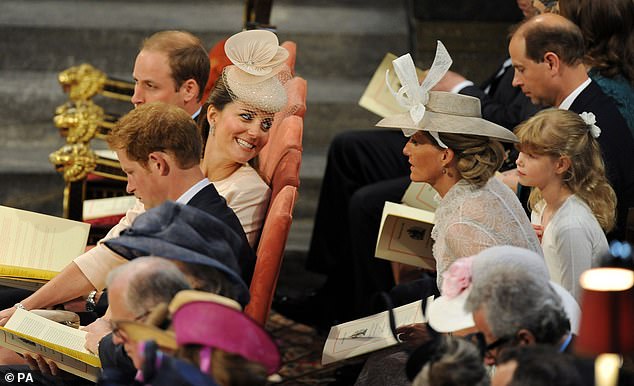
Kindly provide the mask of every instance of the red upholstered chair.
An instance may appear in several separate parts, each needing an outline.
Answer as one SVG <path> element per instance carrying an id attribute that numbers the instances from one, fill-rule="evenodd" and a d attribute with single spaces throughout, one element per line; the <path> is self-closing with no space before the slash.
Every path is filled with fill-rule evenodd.
<path id="1" fill-rule="evenodd" d="M 292 214 L 297 196 L 297 188 L 293 186 L 284 186 L 272 200 L 267 216 L 264 223 L 261 237 L 257 251 L 257 259 L 250 288 L 251 299 L 245 310 L 247 314 L 263 326 L 268 317 L 279 274 L 284 252 L 292 221 Z"/>
<path id="2" fill-rule="evenodd" d="M 203 95 L 202 102 L 205 103 L 211 91 L 214 86 L 216 81 L 221 74 L 225 66 L 230 65 L 231 62 L 226 55 L 224 50 L 224 46 L 227 39 L 228 38 L 224 38 L 216 43 L 210 50 L 208 54 L 210 61 L 210 72 L 208 80 Z"/>
<path id="3" fill-rule="evenodd" d="M 294 110 L 293 114 L 303 118 L 305 114 L 306 110 L 307 85 L 307 81 L 303 78 L 296 76 L 290 80 L 288 86 L 288 103 L 292 106 Z"/>
<path id="4" fill-rule="evenodd" d="M 296 58 L 297 46 L 295 42 L 291 41 L 286 41 L 281 44 L 282 47 L 286 48 L 289 53 L 289 55 L 286 61 L 286 63 L 289 67 L 293 76 L 295 75 L 295 66 Z"/>
<path id="5" fill-rule="evenodd" d="M 300 183 L 299 174 L 301 165 L 302 153 L 300 150 L 294 149 L 288 149 L 281 158 L 275 170 L 274 170 L 270 185 L 271 189 L 271 202 L 283 188 L 288 185 L 298 188 Z"/>
<path id="6" fill-rule="evenodd" d="M 286 152 L 290 149 L 302 150 L 303 120 L 297 116 L 288 116 L 280 124 L 272 128 L 269 135 L 269 140 L 267 144 L 261 151 L 259 155 L 259 170 L 270 184 L 272 181 L 273 175 L 280 161 Z"/>

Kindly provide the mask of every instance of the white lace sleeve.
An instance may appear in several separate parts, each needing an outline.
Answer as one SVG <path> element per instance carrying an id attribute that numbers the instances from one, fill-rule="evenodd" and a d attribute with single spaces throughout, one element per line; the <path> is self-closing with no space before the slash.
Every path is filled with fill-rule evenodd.
<path id="1" fill-rule="evenodd" d="M 500 182 L 493 178 L 483 187 L 478 188 L 469 184 L 465 181 L 461 181 L 457 184 L 446 194 L 436 212 L 436 225 L 432 234 L 435 241 L 434 248 L 434 256 L 437 263 L 439 289 L 442 283 L 442 273 L 458 258 L 473 255 L 489 247 L 497 245 L 510 245 L 530 249 L 542 255 L 541 248 L 527 216 L 514 193 Z"/>

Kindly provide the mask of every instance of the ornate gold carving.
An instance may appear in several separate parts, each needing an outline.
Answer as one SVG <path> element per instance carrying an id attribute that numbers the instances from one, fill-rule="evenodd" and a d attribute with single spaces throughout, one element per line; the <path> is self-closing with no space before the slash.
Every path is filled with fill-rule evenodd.
<path id="1" fill-rule="evenodd" d="M 94 138 L 100 127 L 109 124 L 103 121 L 105 114 L 103 109 L 95 104 L 91 101 L 79 101 L 74 104 L 67 104 L 59 106 L 56 110 L 56 114 L 54 120 L 56 127 L 60 129 L 60 134 L 67 137 L 67 143 L 85 143 Z"/>
<path id="2" fill-rule="evenodd" d="M 134 91 L 134 84 L 126 81 L 109 79 L 106 74 L 99 70 L 89 64 L 84 63 L 78 66 L 71 67 L 59 73 L 58 79 L 64 91 L 69 94 L 69 98 L 73 101 L 86 101 L 99 93 L 107 97 L 129 102 Z"/>
<path id="3" fill-rule="evenodd" d="M 59 74 L 58 79 L 64 91 L 69 93 L 69 98 L 74 101 L 84 101 L 89 99 L 101 91 L 102 91 L 107 79 L 106 74 L 99 70 L 88 64 L 80 64 L 82 65 L 70 67 Z"/>
<path id="4" fill-rule="evenodd" d="M 54 164 L 57 171 L 63 174 L 64 180 L 68 182 L 74 182 L 86 178 L 87 174 L 94 170 L 97 162 L 97 157 L 87 144 L 80 143 L 66 145 L 49 155 L 49 161 Z"/>

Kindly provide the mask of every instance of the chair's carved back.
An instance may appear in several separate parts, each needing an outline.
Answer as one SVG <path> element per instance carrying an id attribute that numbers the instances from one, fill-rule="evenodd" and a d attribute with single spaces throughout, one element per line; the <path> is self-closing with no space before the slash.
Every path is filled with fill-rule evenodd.
<path id="1" fill-rule="evenodd" d="M 93 98 L 97 95 L 126 103 L 126 109 L 131 108 L 131 97 L 134 91 L 134 83 L 111 78 L 101 71 L 88 64 L 81 64 L 62 71 L 58 76 L 61 87 L 69 95 L 69 101 L 56 109 L 53 120 L 60 133 L 66 140 L 66 144 L 49 155 L 49 159 L 59 173 L 61 173 L 66 183 L 64 195 L 64 217 L 82 221 L 83 201 L 88 198 L 97 197 L 104 197 L 103 186 L 108 191 L 107 196 L 125 194 L 125 175 L 121 170 L 118 161 L 92 150 L 91 144 L 93 140 L 104 140 L 114 124 L 119 114 L 108 113 L 94 102 Z M 91 182 L 91 177 L 98 179 L 104 178 L 107 182 L 101 182 L 98 189 Z"/>

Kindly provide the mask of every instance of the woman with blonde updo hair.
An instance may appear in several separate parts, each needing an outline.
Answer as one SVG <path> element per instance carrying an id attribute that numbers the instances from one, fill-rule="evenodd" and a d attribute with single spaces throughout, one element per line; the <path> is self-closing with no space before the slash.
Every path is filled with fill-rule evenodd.
<path id="1" fill-rule="evenodd" d="M 597 139 L 601 131 L 595 124 L 594 115 L 590 113 L 577 114 L 568 110 L 550 109 L 541 112 L 518 126 L 515 131 L 521 142 L 517 146 L 520 152 L 517 162 L 520 184 L 533 187 L 529 200 L 532 211 L 532 221 L 537 232 L 541 237 L 542 246 L 551 279 L 568 290 L 579 300 L 581 295 L 578 280 L 582 272 L 596 265 L 599 258 L 609 250 L 605 233 L 614 228 L 616 212 L 616 196 L 605 175 L 605 169 Z"/>
<path id="2" fill-rule="evenodd" d="M 435 225 L 432 231 L 434 241 L 433 252 L 436 263 L 438 288 L 440 288 L 445 270 L 458 258 L 476 254 L 482 250 L 495 245 L 513 245 L 541 253 L 539 242 L 532 231 L 530 223 L 515 194 L 494 176 L 504 159 L 504 150 L 498 139 L 513 141 L 515 136 L 507 130 L 475 116 L 468 119 L 479 119 L 478 124 L 471 127 L 461 126 L 459 121 L 449 130 L 471 132 L 462 134 L 442 132 L 440 126 L 434 134 L 425 130 L 417 130 L 403 150 L 411 165 L 410 179 L 416 182 L 426 182 L 433 187 L 441 198 L 439 205 L 435 212 Z M 454 94 L 444 93 L 443 98 L 462 99 L 468 103 L 478 103 L 477 99 Z M 431 92 L 430 103 L 434 103 L 434 92 Z M 455 116 L 457 120 L 467 118 Z"/>
<path id="3" fill-rule="evenodd" d="M 527 216 L 515 194 L 494 176 L 504 160 L 504 150 L 500 142 L 517 143 L 517 136 L 503 127 L 481 118 L 480 99 L 459 94 L 425 90 L 426 84 L 418 85 L 412 64 L 408 67 L 408 55 L 396 59 L 393 63 L 403 87 L 394 95 L 403 106 L 409 106 L 409 112 L 384 118 L 376 126 L 399 128 L 410 138 L 402 151 L 410 163 L 410 179 L 415 182 L 425 182 L 432 186 L 441 198 L 435 213 L 435 224 L 430 235 L 434 241 L 432 253 L 436 263 L 436 280 L 438 288 L 442 288 L 443 274 L 455 260 L 461 257 L 472 256 L 489 247 L 497 245 L 511 245 L 531 250 L 541 254 L 541 248 Z M 407 77 L 408 70 L 413 72 Z M 431 73 L 436 65 L 436 58 Z M 440 63 L 447 62 L 444 58 Z M 443 76 L 439 73 L 435 77 Z"/>

